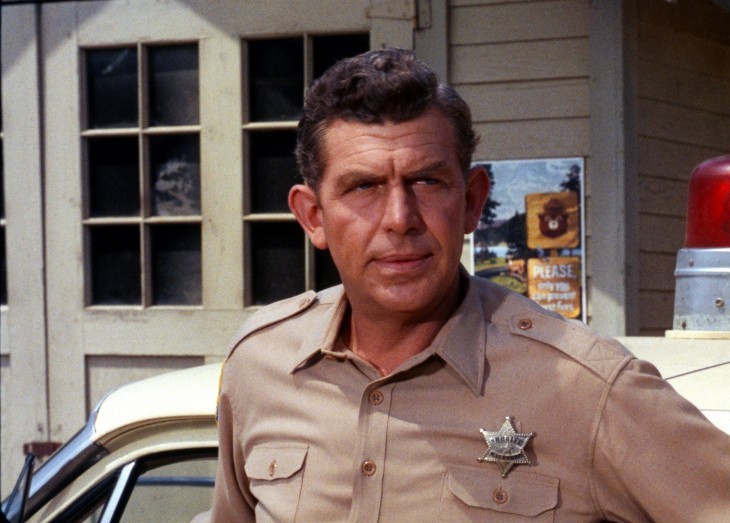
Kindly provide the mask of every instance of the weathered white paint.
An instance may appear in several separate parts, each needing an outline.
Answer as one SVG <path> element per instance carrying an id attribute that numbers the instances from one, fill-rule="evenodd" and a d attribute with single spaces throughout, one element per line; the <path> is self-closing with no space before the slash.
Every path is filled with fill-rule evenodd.
<path id="1" fill-rule="evenodd" d="M 42 192 L 44 171 L 40 156 L 43 122 L 41 116 L 41 82 L 39 78 L 39 57 L 36 8 L 32 5 L 2 6 L 2 72 L 3 130 L 8 299 L 9 306 L 0 311 L 0 351 L 2 355 L 2 391 L 0 409 L 0 426 L 2 430 L 0 456 L 0 492 L 6 494 L 12 486 L 22 464 L 22 444 L 32 441 L 46 441 L 49 432 L 46 381 L 46 334 L 44 296 L 44 252 Z"/>
<path id="2" fill-rule="evenodd" d="M 245 40 L 251 38 L 358 32 L 371 32 L 382 45 L 413 45 L 415 0 L 389 3 L 407 8 L 389 16 L 369 0 L 316 0 L 316 4 L 281 0 L 241 3 L 235 0 L 200 2 L 149 0 L 114 0 L 106 2 L 67 2 L 28 6 L 3 6 L 3 93 L 5 132 L 5 167 L 10 306 L 0 313 L 0 351 L 2 358 L 2 490 L 4 494 L 22 459 L 21 443 L 35 439 L 66 440 L 83 422 L 91 405 L 107 390 L 136 377 L 223 358 L 231 336 L 252 310 L 245 309 L 244 156 Z M 200 52 L 203 287 L 203 305 L 196 307 L 116 307 L 86 306 L 83 226 L 83 130 L 82 57 L 85 48 L 161 43 L 198 42 Z M 37 20 L 41 36 L 34 33 Z"/>
<path id="3" fill-rule="evenodd" d="M 587 190 L 588 195 L 587 218 L 590 224 L 590 237 L 587 245 L 588 259 L 588 270 L 591 275 L 591 286 L 589 290 L 589 310 L 592 325 L 602 332 L 613 336 L 637 333 L 638 287 L 638 250 L 635 215 L 637 203 L 634 116 L 634 94 L 633 61 L 635 56 L 633 32 L 634 17 L 632 7 L 633 1 L 623 2 L 590 2 L 591 36 L 590 40 L 591 78 L 591 154 Z"/>

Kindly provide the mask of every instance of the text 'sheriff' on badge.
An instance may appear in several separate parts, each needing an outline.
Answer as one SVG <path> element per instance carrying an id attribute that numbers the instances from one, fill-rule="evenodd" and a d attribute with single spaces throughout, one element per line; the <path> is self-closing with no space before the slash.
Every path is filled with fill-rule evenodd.
<path id="1" fill-rule="evenodd" d="M 516 465 L 523 464 L 531 464 L 524 450 L 530 439 L 534 433 L 517 433 L 511 423 L 510 417 L 506 417 L 505 421 L 499 431 L 495 432 L 480 429 L 487 445 L 487 451 L 477 460 L 483 462 L 492 462 L 497 463 L 501 470 L 501 476 L 505 477 L 511 468 Z"/>

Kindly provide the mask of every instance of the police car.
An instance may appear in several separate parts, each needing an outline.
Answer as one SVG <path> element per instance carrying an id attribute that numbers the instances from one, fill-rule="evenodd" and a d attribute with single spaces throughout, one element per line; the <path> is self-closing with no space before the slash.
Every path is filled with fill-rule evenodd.
<path id="1" fill-rule="evenodd" d="M 211 507 L 217 455 L 217 437 L 215 415 L 220 363 L 168 373 L 123 386 L 106 396 L 93 411 L 84 427 L 36 470 L 32 473 L 32 456 L 28 459 L 14 490 L 1 505 L 5 520 L 15 523 L 27 521 L 58 522 L 92 521 L 97 522 L 125 521 L 188 522 Z"/>
<path id="2" fill-rule="evenodd" d="M 165 374 L 121 387 L 104 398 L 92 413 L 86 425 L 33 474 L 29 465 L 22 473 L 15 490 L 3 503 L 2 512 L 8 520 L 17 523 L 25 521 L 64 522 L 87 521 L 172 522 L 191 521 L 211 508 L 217 449 L 215 415 L 220 363 Z M 712 422 L 730 434 L 730 396 L 727 392 L 730 381 L 730 344 L 725 340 L 701 340 L 695 348 L 690 340 L 664 338 L 633 337 L 618 339 L 640 358 L 653 362 L 678 392 L 697 405 Z"/>

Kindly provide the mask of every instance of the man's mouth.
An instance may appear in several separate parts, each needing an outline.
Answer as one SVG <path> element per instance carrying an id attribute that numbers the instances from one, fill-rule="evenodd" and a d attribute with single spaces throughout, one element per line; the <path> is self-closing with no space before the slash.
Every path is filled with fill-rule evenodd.
<path id="1" fill-rule="evenodd" d="M 385 270 L 400 271 L 405 271 L 419 268 L 427 262 L 431 257 L 431 253 L 396 253 L 377 257 L 373 260 L 377 266 Z"/>

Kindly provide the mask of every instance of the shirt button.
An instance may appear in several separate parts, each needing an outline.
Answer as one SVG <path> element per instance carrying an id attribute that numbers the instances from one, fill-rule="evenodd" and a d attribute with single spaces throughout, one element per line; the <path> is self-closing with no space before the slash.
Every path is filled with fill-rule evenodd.
<path id="1" fill-rule="evenodd" d="M 532 321 L 528 318 L 525 318 L 518 321 L 518 328 L 522 330 L 527 330 L 531 329 L 533 325 Z"/>
<path id="2" fill-rule="evenodd" d="M 268 471 L 269 477 L 273 477 L 275 473 L 276 467 L 276 460 L 272 460 L 268 468 Z"/>
<path id="3" fill-rule="evenodd" d="M 362 463 L 361 468 L 363 475 L 367 476 L 369 477 L 374 475 L 376 471 L 376 466 L 374 462 L 370 460 L 367 460 Z"/>
<path id="4" fill-rule="evenodd" d="M 371 404 L 375 406 L 379 405 L 383 402 L 384 398 L 384 394 L 379 390 L 375 390 L 371 391 L 369 395 L 369 400 Z"/>
<path id="5" fill-rule="evenodd" d="M 493 493 L 493 498 L 496 503 L 499 504 L 503 504 L 507 502 L 509 498 L 508 493 L 501 487 L 496 488 Z"/>
<path id="6" fill-rule="evenodd" d="M 306 307 L 309 303 L 309 300 L 306 298 L 302 298 L 298 303 L 298 308 L 302 309 L 302 308 Z"/>

